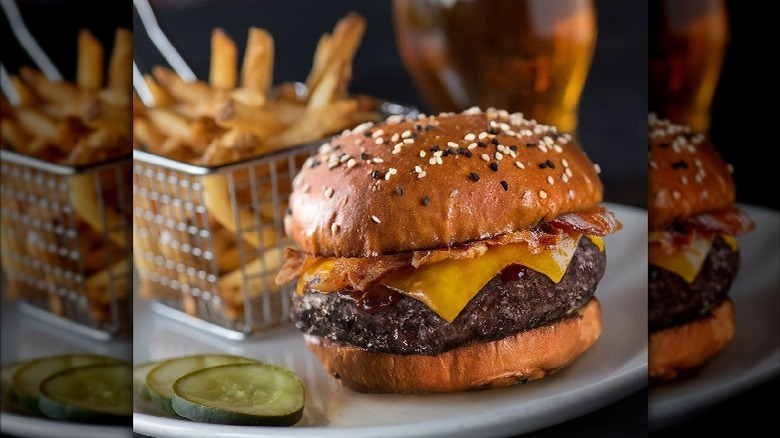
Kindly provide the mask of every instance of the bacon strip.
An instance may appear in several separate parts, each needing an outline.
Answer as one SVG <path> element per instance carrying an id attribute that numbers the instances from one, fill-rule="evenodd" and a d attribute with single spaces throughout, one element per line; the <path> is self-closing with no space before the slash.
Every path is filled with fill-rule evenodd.
<path id="1" fill-rule="evenodd" d="M 738 236 L 748 232 L 755 228 L 755 225 L 746 213 L 737 207 L 733 206 L 718 211 L 699 214 L 675 224 L 674 229 L 662 230 L 656 230 L 649 233 L 648 240 L 651 245 L 658 245 L 664 253 L 672 253 L 686 247 L 694 240 L 701 237 L 707 238 L 719 234 Z"/>
<path id="2" fill-rule="evenodd" d="M 602 236 L 612 233 L 622 228 L 622 224 L 604 207 L 598 206 L 586 211 L 564 215 L 531 229 L 507 234 L 484 240 L 468 243 L 458 247 L 434 250 L 417 251 L 400 254 L 386 255 L 370 258 L 338 258 L 328 276 L 317 283 L 317 290 L 324 292 L 337 291 L 349 286 L 355 290 L 362 291 L 394 272 L 409 267 L 417 267 L 449 259 L 458 259 L 475 258 L 485 253 L 489 247 L 514 243 L 527 242 L 532 253 L 554 248 L 559 242 L 564 234 L 586 234 Z M 315 258 L 289 248 L 285 253 L 286 262 L 276 277 L 276 283 L 281 284 L 291 281 L 303 272 L 307 260 Z"/>

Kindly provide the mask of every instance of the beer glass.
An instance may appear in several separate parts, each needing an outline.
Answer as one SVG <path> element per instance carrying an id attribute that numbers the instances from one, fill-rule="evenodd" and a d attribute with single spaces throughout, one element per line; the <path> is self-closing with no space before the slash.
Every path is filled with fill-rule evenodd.
<path id="1" fill-rule="evenodd" d="M 423 98 L 431 111 L 460 111 L 475 105 L 485 108 L 492 107 L 518 112 L 541 123 L 557 125 L 561 130 L 574 132 L 577 122 L 577 107 L 591 62 L 595 45 L 597 29 L 593 0 L 393 0 L 394 25 L 400 56 Z"/>
<path id="2" fill-rule="evenodd" d="M 689 125 L 694 131 L 708 133 L 710 124 L 710 109 L 721 71 L 729 38 L 728 16 L 724 0 L 651 0 L 649 14 L 649 109 L 674 122 Z"/>

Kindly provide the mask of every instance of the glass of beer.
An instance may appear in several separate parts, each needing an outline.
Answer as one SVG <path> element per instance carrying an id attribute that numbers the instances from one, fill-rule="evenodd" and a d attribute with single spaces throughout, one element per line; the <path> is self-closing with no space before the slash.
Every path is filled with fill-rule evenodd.
<path id="1" fill-rule="evenodd" d="M 591 62 L 595 45 L 597 29 L 593 0 L 393 0 L 393 11 L 395 32 L 401 58 L 429 109 L 434 112 L 461 111 L 475 105 L 484 109 L 490 107 L 519 112 L 542 123 L 556 125 L 563 131 L 574 132 L 577 122 L 577 107 Z"/>
<path id="2" fill-rule="evenodd" d="M 710 110 L 722 67 L 729 38 L 728 14 L 724 0 L 651 0 L 649 6 L 649 109 L 674 122 L 689 125 L 697 132 L 708 133 L 710 125 Z"/>

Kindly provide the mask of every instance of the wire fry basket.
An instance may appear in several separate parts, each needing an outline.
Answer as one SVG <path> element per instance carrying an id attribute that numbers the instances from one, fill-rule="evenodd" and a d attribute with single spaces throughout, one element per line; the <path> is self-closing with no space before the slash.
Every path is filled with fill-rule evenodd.
<path id="1" fill-rule="evenodd" d="M 78 166 L 54 164 L 2 149 L 0 153 L 0 177 L 2 257 L 6 296 L 19 302 L 21 311 L 98 339 L 107 339 L 128 334 L 131 328 L 132 268 L 131 204 L 132 198 L 129 183 L 132 164 L 129 156 L 100 163 Z"/>
<path id="2" fill-rule="evenodd" d="M 289 320 L 288 287 L 275 285 L 274 278 L 283 261 L 283 250 L 293 244 L 284 234 L 283 219 L 295 172 L 317 147 L 317 143 L 248 161 L 215 167 L 192 166 L 141 151 L 134 151 L 133 175 L 135 264 L 139 279 L 139 292 L 142 298 L 152 300 L 154 310 L 167 316 L 192 323 L 212 332 L 231 338 L 240 338 L 284 323 Z"/>

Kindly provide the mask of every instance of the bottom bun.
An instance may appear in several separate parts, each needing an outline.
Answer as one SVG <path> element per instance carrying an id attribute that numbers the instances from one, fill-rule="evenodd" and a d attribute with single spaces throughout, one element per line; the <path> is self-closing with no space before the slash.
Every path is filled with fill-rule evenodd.
<path id="1" fill-rule="evenodd" d="M 711 314 L 694 320 L 688 323 L 652 333 L 649 338 L 649 378 L 654 381 L 666 381 L 678 378 L 680 374 L 698 368 L 705 363 L 724 347 L 731 339 L 735 330 L 734 307 L 731 299 L 726 299 L 722 303 L 712 310 Z"/>
<path id="2" fill-rule="evenodd" d="M 362 392 L 377 393 L 423 393 L 464 391 L 508 386 L 543 377 L 569 364 L 594 344 L 602 331 L 601 308 L 596 298 L 591 298 L 586 304 L 576 310 L 576 314 L 545 326 L 511 335 L 499 340 L 474 344 L 454 349 L 435 356 L 421 355 L 399 355 L 370 351 L 344 343 L 306 334 L 304 338 L 308 347 L 323 365 L 326 370 L 346 387 Z"/>

